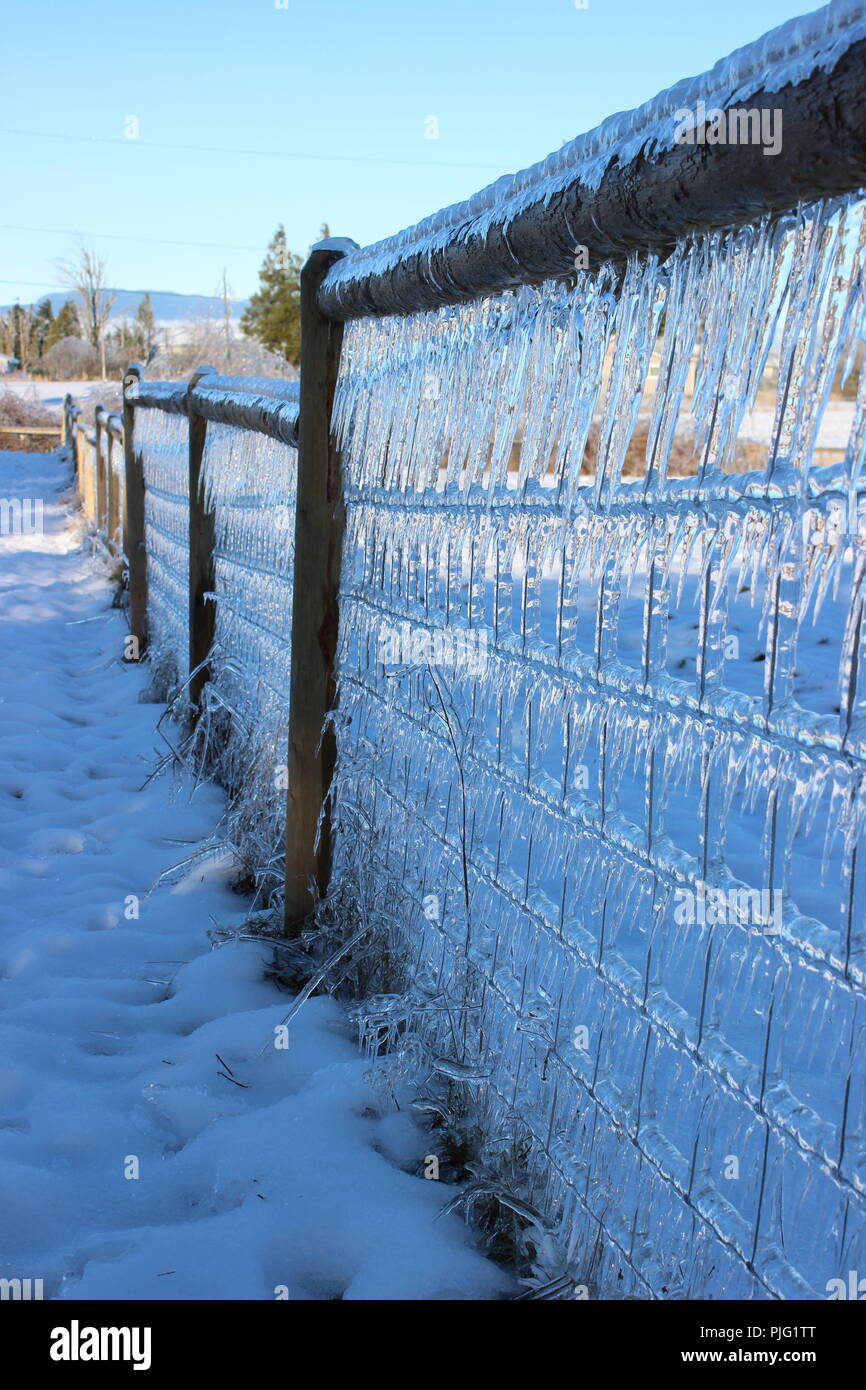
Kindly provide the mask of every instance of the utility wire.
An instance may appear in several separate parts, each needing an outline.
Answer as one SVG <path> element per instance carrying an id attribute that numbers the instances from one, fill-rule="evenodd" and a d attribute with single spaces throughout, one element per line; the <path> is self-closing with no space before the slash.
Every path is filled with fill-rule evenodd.
<path id="1" fill-rule="evenodd" d="M 266 249 L 264 245 L 250 245 L 228 244 L 145 237 L 133 235 L 86 231 L 82 229 L 69 229 L 46 227 L 25 226 L 14 224 L 0 223 L 0 231 L 8 231 L 30 233 L 44 233 L 100 240 L 107 239 L 129 242 L 139 242 L 149 244 L 207 249 L 262 252 Z"/>
<path id="2" fill-rule="evenodd" d="M 370 165 L 388 165 L 423 168 L 429 171 L 437 169 L 468 169 L 490 171 L 502 169 L 500 165 L 466 162 L 399 159 L 383 157 L 283 151 L 173 143 L 147 140 L 63 132 L 39 131 L 0 127 L 0 135 L 131 146 L 152 149 L 303 161 L 312 162 L 334 162 Z"/>
<path id="3" fill-rule="evenodd" d="M 75 298 L 77 291 L 68 285 L 50 284 L 41 281 L 35 282 L 19 279 L 0 279 L 0 285 L 26 286 L 30 288 L 37 288 L 43 291 L 43 296 L 53 292 L 63 293 L 69 298 Z M 181 298 L 191 298 L 217 302 L 220 298 L 219 294 L 207 293 L 187 292 L 152 290 L 120 290 L 114 291 L 131 296 L 149 294 L 175 294 Z"/>

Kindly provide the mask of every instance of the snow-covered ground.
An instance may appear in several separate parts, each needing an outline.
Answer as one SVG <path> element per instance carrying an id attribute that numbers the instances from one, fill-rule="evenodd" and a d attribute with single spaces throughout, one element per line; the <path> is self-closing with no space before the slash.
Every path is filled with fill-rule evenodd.
<path id="1" fill-rule="evenodd" d="M 0 453 L 0 495 L 45 499 L 43 535 L 0 536 L 0 750 L 0 1277 L 42 1279 L 46 1299 L 489 1299 L 515 1291 L 509 1277 L 479 1254 L 458 1216 L 435 1218 L 455 1189 L 421 1176 L 432 1139 L 372 1087 L 341 1007 L 327 995 L 308 999 L 290 1024 L 287 1049 L 275 1046 L 292 998 L 263 976 L 271 954 L 261 943 L 235 941 L 212 950 L 208 928 L 240 924 L 247 904 L 230 889 L 231 865 L 211 862 L 154 881 L 213 833 L 223 806 L 219 790 L 161 777 L 148 780 L 164 747 L 156 726 L 163 707 L 139 701 L 146 672 L 120 660 L 126 628 L 98 562 L 86 552 L 76 518 L 59 498 L 69 474 L 57 455 Z"/>
<path id="2" fill-rule="evenodd" d="M 822 415 L 815 443 L 816 449 L 837 449 L 843 458 L 854 421 L 854 401 L 833 400 L 829 403 Z M 775 419 L 775 408 L 759 406 L 745 414 L 739 433 L 740 440 L 769 445 L 772 441 Z"/>
<path id="3" fill-rule="evenodd" d="M 118 380 L 114 378 L 103 382 L 69 381 L 52 381 L 36 378 L 27 380 L 17 377 L 0 377 L 0 389 L 30 399 L 34 399 L 49 407 L 59 411 L 67 394 L 72 395 L 81 409 L 89 411 L 102 401 L 103 396 L 108 392 L 114 394 L 118 388 Z"/>

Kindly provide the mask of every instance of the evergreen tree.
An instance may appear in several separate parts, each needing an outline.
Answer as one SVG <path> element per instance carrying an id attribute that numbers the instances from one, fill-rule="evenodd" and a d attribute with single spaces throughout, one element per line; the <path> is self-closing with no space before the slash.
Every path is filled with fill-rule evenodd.
<path id="1" fill-rule="evenodd" d="M 302 266 L 301 258 L 288 250 L 284 226 L 280 224 L 271 241 L 259 274 L 259 287 L 241 316 L 240 329 L 245 336 L 258 340 L 273 352 L 281 354 L 290 362 L 297 365 L 300 357 L 300 274 Z"/>
<path id="2" fill-rule="evenodd" d="M 59 340 L 66 337 L 81 338 L 81 325 L 76 305 L 74 300 L 68 299 L 63 304 L 57 314 L 52 320 L 45 337 L 43 352 L 48 351 Z"/>
<path id="3" fill-rule="evenodd" d="M 47 339 L 54 319 L 53 308 L 50 298 L 46 297 L 34 307 L 32 315 L 32 341 L 37 357 L 41 358 L 46 348 Z"/>
<path id="4" fill-rule="evenodd" d="M 31 357 L 32 314 L 29 308 L 16 303 L 13 307 L 11 312 L 13 339 L 13 355 L 17 358 L 19 366 L 22 370 L 26 369 Z"/>
<path id="5" fill-rule="evenodd" d="M 144 360 L 148 359 L 156 345 L 157 337 L 156 323 L 150 294 L 146 293 L 139 303 L 135 318 L 135 327 L 139 345 L 140 354 Z"/>
<path id="6" fill-rule="evenodd" d="M 122 356 L 128 361 L 142 357 L 142 334 L 139 326 L 125 319 L 118 322 L 116 328 L 107 334 L 107 342 L 111 348 Z"/>

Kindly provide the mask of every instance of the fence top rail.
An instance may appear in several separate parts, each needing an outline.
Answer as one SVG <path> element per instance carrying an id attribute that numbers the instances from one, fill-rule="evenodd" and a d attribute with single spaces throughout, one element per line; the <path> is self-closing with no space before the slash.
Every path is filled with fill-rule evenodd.
<path id="1" fill-rule="evenodd" d="M 299 383 L 292 381 L 229 378 L 206 374 L 191 387 L 190 400 L 195 412 L 207 420 L 233 425 L 277 439 L 294 447 L 298 444 Z"/>
<path id="2" fill-rule="evenodd" d="M 132 407 L 157 409 L 174 414 L 189 414 L 190 408 L 199 416 L 210 421 L 229 424 L 277 439 L 292 446 L 297 447 L 300 385 L 298 380 L 224 376 L 209 368 L 200 368 L 189 382 L 145 381 L 141 368 L 134 365 L 124 375 L 124 399 Z"/>
<path id="3" fill-rule="evenodd" d="M 464 202 L 446 208 L 406 230 L 345 257 L 331 268 L 318 293 L 319 310 L 332 319 L 419 312 L 574 272 L 576 247 L 586 248 L 591 267 L 601 260 L 622 260 L 633 251 L 665 251 L 688 233 L 741 224 L 794 209 L 800 202 L 854 191 L 866 185 L 866 9 L 861 0 L 835 0 L 824 8 L 791 20 L 717 63 L 707 74 L 681 81 L 632 112 L 619 113 L 527 169 L 494 182 Z M 718 111 L 724 140 L 708 144 L 704 129 Z M 734 144 L 726 120 L 728 111 L 737 111 Z"/>
<path id="4" fill-rule="evenodd" d="M 264 395 L 287 401 L 299 402 L 300 392 L 300 379 L 290 379 L 221 375 L 214 371 L 208 371 L 206 379 L 207 388 L 211 391 L 220 391 L 228 395 Z M 206 382 L 204 376 L 200 383 Z"/>
<path id="5" fill-rule="evenodd" d="M 22 435 L 42 435 L 63 434 L 63 426 L 59 424 L 53 424 L 45 426 L 32 427 L 28 427 L 17 425 L 0 424 L 0 433 Z"/>
<path id="6" fill-rule="evenodd" d="M 142 376 L 131 381 L 128 374 L 125 378 L 124 395 L 125 399 L 136 407 L 153 408 L 174 414 L 188 414 L 187 382 L 147 381 Z"/>

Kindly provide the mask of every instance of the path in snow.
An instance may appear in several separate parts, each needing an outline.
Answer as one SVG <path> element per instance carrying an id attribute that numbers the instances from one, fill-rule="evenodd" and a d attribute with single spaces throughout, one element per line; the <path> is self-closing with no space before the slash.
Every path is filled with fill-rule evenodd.
<path id="1" fill-rule="evenodd" d="M 328 997 L 311 998 L 292 1022 L 289 1050 L 267 1046 L 291 999 L 262 977 L 267 948 L 239 942 L 211 951 L 207 928 L 241 922 L 245 901 L 229 891 L 227 865 L 198 868 L 144 896 L 156 877 L 213 832 L 222 809 L 221 792 L 161 777 L 144 785 L 163 747 L 155 726 L 163 706 L 138 702 L 147 674 L 119 661 L 126 626 L 99 566 L 82 547 L 78 522 L 58 499 L 69 475 L 57 455 L 0 453 L 0 497 L 45 498 L 44 535 L 0 538 L 0 1277 L 43 1279 L 46 1299 L 274 1299 L 283 1285 L 292 1299 L 487 1299 L 510 1290 L 508 1277 L 478 1254 L 458 1217 L 433 1220 L 453 1190 L 416 1175 L 431 1142 L 405 1113 L 384 1111 L 339 1005 Z M 129 894 L 140 900 L 139 920 L 124 915 Z"/>

